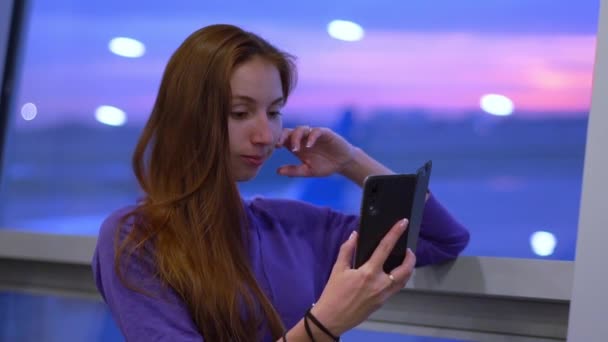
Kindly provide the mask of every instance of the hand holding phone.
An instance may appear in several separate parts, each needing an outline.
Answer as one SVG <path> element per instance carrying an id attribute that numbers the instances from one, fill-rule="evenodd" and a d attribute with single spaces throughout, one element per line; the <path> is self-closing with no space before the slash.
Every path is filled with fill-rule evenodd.
<path id="1" fill-rule="evenodd" d="M 407 231 L 400 237 L 384 264 L 384 271 L 388 273 L 393 269 L 401 264 L 408 248 L 415 252 L 419 233 L 432 166 L 432 162 L 428 161 L 413 174 L 377 175 L 368 177 L 365 181 L 361 209 L 358 244 L 356 250 L 354 267 L 357 268 L 364 264 L 372 255 L 380 242 L 394 224 L 400 219 L 407 218 L 409 222 Z"/>

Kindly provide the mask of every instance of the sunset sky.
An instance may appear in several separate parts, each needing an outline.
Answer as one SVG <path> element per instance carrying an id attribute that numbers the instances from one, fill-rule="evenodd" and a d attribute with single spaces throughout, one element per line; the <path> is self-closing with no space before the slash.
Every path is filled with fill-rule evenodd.
<path id="1" fill-rule="evenodd" d="M 113 105 L 127 112 L 128 123 L 140 125 L 146 118 L 154 100 L 159 80 L 169 56 L 189 33 L 205 25 L 221 22 L 235 24 L 260 34 L 279 47 L 298 57 L 299 85 L 284 112 L 321 118 L 334 115 L 345 107 L 353 107 L 366 116 L 381 108 L 395 109 L 422 108 L 438 118 L 463 115 L 465 111 L 478 108 L 480 96 L 489 93 L 503 94 L 514 101 L 516 115 L 526 116 L 585 115 L 590 103 L 598 8 L 598 1 L 539 0 L 463 1 L 313 1 L 295 3 L 274 1 L 174 1 L 137 1 L 125 3 L 117 0 L 92 3 L 73 0 L 54 1 L 50 4 L 38 0 L 32 2 L 21 64 L 19 92 L 13 109 L 18 113 L 23 103 L 35 103 L 39 112 L 34 120 L 26 121 L 18 116 L 17 127 L 36 127 L 72 121 L 95 123 L 93 112 L 99 105 Z M 345 42 L 330 38 L 325 27 L 333 19 L 346 19 L 359 23 L 365 31 L 365 37 L 359 42 Z M 109 40 L 117 36 L 136 38 L 146 45 L 146 54 L 141 58 L 129 59 L 112 54 L 107 47 Z"/>

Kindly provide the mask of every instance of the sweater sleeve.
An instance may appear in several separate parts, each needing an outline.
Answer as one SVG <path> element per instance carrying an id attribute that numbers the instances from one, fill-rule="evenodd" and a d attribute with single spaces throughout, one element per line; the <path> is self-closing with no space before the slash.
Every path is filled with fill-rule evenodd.
<path id="1" fill-rule="evenodd" d="M 435 197 L 431 194 L 426 203 L 421 224 L 418 243 L 416 251 L 417 261 L 416 267 L 432 264 L 435 264 L 455 259 L 464 249 L 468 245 L 469 239 L 469 232 L 464 226 L 454 219 L 450 213 L 440 204 Z"/>
<path id="2" fill-rule="evenodd" d="M 467 229 L 452 217 L 452 215 L 443 207 L 435 197 L 431 194 L 426 202 L 420 229 L 416 251 L 417 262 L 416 267 L 440 263 L 454 259 L 462 252 L 469 242 L 469 233 Z M 342 243 L 344 243 L 352 231 L 358 228 L 359 217 L 355 215 L 345 215 L 332 210 L 328 210 L 327 215 L 326 224 L 329 228 L 325 231 L 333 231 L 329 237 L 335 242 L 332 251 L 332 255 L 335 259 Z"/>
<path id="3" fill-rule="evenodd" d="M 121 215 L 115 213 L 103 222 L 101 227 L 92 262 L 93 271 L 97 287 L 108 306 L 116 322 L 127 341 L 168 341 L 199 342 L 203 340 L 191 318 L 185 304 L 174 291 L 160 281 L 155 275 L 155 270 L 152 254 L 149 248 L 144 248 L 143 253 L 137 253 L 131 256 L 124 264 L 123 272 L 129 285 L 135 286 L 137 291 L 128 287 L 119 279 L 114 266 L 114 237 Z"/>

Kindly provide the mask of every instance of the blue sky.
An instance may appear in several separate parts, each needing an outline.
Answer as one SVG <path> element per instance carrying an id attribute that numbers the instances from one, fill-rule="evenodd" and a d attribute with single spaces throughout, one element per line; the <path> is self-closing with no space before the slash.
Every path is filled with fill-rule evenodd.
<path id="1" fill-rule="evenodd" d="M 406 1 L 384 0 L 339 0 L 285 1 L 263 0 L 254 1 L 242 0 L 223 1 L 177 0 L 171 2 L 164 0 L 134 1 L 114 0 L 98 1 L 56 0 L 50 1 L 34 0 L 31 5 L 38 13 L 51 15 L 62 14 L 81 16 L 114 18 L 119 17 L 147 17 L 166 18 L 172 16 L 191 17 L 241 18 L 246 20 L 256 18 L 289 24 L 310 26 L 316 24 L 324 25 L 328 20 L 339 18 L 354 20 L 367 27 L 378 29 L 420 31 L 462 31 L 512 33 L 575 33 L 596 34 L 599 0 L 491 0 L 487 1 L 471 0 L 420 0 Z"/>

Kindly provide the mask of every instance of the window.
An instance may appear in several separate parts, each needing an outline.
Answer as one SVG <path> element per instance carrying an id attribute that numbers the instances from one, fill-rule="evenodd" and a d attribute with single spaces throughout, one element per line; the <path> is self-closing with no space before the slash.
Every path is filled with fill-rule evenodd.
<path id="1" fill-rule="evenodd" d="M 153 104 L 160 78 L 170 55 L 187 35 L 205 25 L 221 22 L 235 24 L 255 32 L 299 58 L 299 84 L 284 113 L 285 125 L 311 124 L 331 127 L 397 172 L 411 172 L 430 158 L 434 164 L 430 189 L 451 212 L 471 230 L 472 240 L 465 253 L 473 255 L 573 260 L 574 256 L 587 120 L 590 100 L 598 1 L 499 1 L 481 5 L 476 1 L 441 2 L 349 1 L 278 2 L 216 1 L 172 3 L 149 1 L 145 7 L 116 0 L 93 3 L 65 0 L 49 2 L 35 0 L 31 2 L 19 72 L 19 82 L 14 95 L 5 156 L 0 226 L 67 234 L 96 234 L 102 219 L 115 209 L 134 202 L 139 192 L 129 165 L 134 144 Z M 353 213 L 359 210 L 360 193 L 356 186 L 337 176 L 324 179 L 287 179 L 275 175 L 276 166 L 295 160 L 286 151 L 278 151 L 255 181 L 240 186 L 244 197 L 258 195 L 298 198 Z"/>

